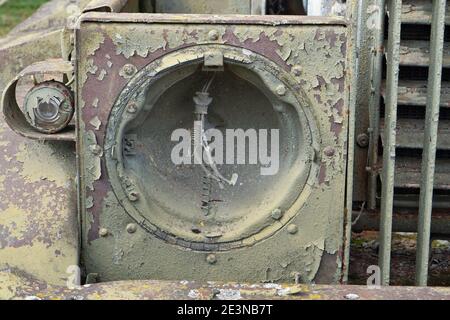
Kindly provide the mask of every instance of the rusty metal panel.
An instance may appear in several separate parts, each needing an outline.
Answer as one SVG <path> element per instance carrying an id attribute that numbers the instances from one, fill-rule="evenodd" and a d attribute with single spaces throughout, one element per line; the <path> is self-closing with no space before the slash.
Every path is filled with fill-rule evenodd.
<path id="1" fill-rule="evenodd" d="M 400 64 L 407 66 L 428 66 L 430 57 L 430 42 L 426 41 L 412 40 L 406 40 L 401 42 L 400 51 Z M 448 43 L 444 43 L 443 50 L 443 67 L 450 67 L 450 46 Z"/>
<path id="2" fill-rule="evenodd" d="M 348 127 L 348 92 L 345 78 L 347 42 L 346 24 L 344 19 L 329 18 L 247 17 L 242 21 L 238 16 L 150 15 L 111 14 L 107 17 L 97 14 L 89 14 L 84 16 L 77 34 L 78 124 L 79 133 L 80 207 L 83 218 L 83 256 L 88 273 L 98 273 L 100 280 L 157 278 L 162 279 L 192 279 L 268 281 L 293 281 L 296 277 L 304 282 L 314 281 L 322 268 L 330 267 L 333 271 L 327 273 L 326 282 L 336 282 L 340 279 L 343 254 L 343 219 L 347 133 Z M 252 59 L 261 59 L 262 65 L 273 65 L 269 70 L 278 70 L 276 74 L 295 87 L 295 91 L 304 96 L 301 103 L 316 115 L 309 125 L 317 121 L 317 129 L 311 128 L 312 142 L 319 133 L 321 138 L 316 150 L 317 157 L 307 165 L 317 166 L 308 177 L 308 183 L 298 196 L 296 188 L 291 189 L 285 194 L 294 196 L 293 206 L 283 208 L 281 219 L 273 212 L 267 214 L 278 221 L 262 232 L 238 241 L 222 242 L 215 240 L 207 243 L 185 240 L 154 227 L 144 215 L 140 219 L 130 207 L 142 193 L 127 189 L 130 193 L 123 195 L 118 191 L 119 182 L 115 172 L 114 159 L 118 154 L 115 124 L 126 118 L 117 116 L 123 102 L 128 103 L 129 96 L 134 90 L 144 74 L 149 81 L 154 72 L 174 65 L 182 65 L 194 56 L 198 60 L 212 48 L 224 50 L 224 61 L 235 60 L 251 64 Z M 278 86 L 275 90 L 279 97 L 290 97 L 290 88 Z M 267 74 L 266 84 L 276 84 L 271 75 Z M 327 265 L 321 259 L 324 254 L 332 256 Z M 196 228 L 189 237 L 202 237 Z M 137 111 L 137 106 L 129 106 L 129 115 Z M 127 179 L 122 181 L 127 188 L 133 185 Z M 184 200 L 181 193 L 176 196 L 180 203 Z M 305 151 L 307 157 L 314 148 Z"/>
<path id="3" fill-rule="evenodd" d="M 426 0 L 404 0 L 402 7 L 402 22 L 406 24 L 406 23 L 413 24 L 431 24 L 432 18 L 431 19 L 432 13 L 432 1 Z M 450 24 L 450 15 L 447 4 L 446 9 L 445 24 Z"/>
<path id="4" fill-rule="evenodd" d="M 425 81 L 403 80 L 399 80 L 399 90 L 398 101 L 399 105 L 423 106 L 424 107 L 426 106 L 427 92 L 427 84 Z M 450 107 L 450 83 L 446 82 L 442 82 L 441 87 L 441 92 L 440 107 Z M 386 87 L 384 82 L 383 84 L 381 93 L 384 99 L 386 97 Z"/>
<path id="5" fill-rule="evenodd" d="M 424 120 L 420 119 L 399 119 L 397 123 L 396 134 L 397 132 L 396 146 L 398 147 L 412 149 L 423 149 L 423 141 L 425 128 L 425 124 Z M 444 120 L 440 122 L 438 131 L 437 142 L 437 150 L 450 150 L 450 121 Z M 381 121 L 380 125 L 381 129 L 381 136 L 384 145 L 384 121 Z"/>
<path id="6" fill-rule="evenodd" d="M 396 166 L 395 187 L 400 188 L 413 188 L 420 189 L 421 168 L 421 164 L 420 159 L 412 158 L 405 158 L 403 157 L 398 159 Z M 436 163 L 436 175 L 434 181 L 434 188 L 442 190 L 450 190 L 450 160 L 442 159 L 438 159 Z"/>

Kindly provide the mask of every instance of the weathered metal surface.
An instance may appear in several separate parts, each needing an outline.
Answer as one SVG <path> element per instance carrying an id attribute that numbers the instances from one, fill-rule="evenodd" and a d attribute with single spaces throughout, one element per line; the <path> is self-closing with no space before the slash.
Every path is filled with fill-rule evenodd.
<path id="1" fill-rule="evenodd" d="M 398 85 L 399 67 L 399 55 L 401 24 L 401 12 L 402 0 L 389 0 L 388 12 L 390 16 L 388 32 L 387 63 L 387 87 L 385 115 L 385 144 L 383 152 L 383 170 L 382 174 L 383 178 L 382 188 L 381 203 L 380 238 L 379 264 L 381 269 L 381 280 L 383 285 L 389 285 L 390 267 L 392 220 L 392 216 L 394 192 L 394 187 L 396 144 L 396 134 Z"/>
<path id="2" fill-rule="evenodd" d="M 0 268 L 16 267 L 41 280 L 52 284 L 63 285 L 67 279 L 66 268 L 77 264 L 79 256 L 75 177 L 76 173 L 74 147 L 73 143 L 59 142 L 55 143 L 32 141 L 13 132 L 1 116 L 0 124 Z M 51 31 L 63 21 L 68 13 L 64 10 L 56 9 L 61 2 L 55 1 L 46 6 L 47 13 L 63 14 L 60 20 L 53 16 L 44 19 L 43 11 L 20 27 L 16 28 L 14 34 L 0 41 L 0 92 L 24 69 L 30 64 L 47 59 L 60 57 L 61 51 L 60 30 Z M 55 11 L 48 10 L 52 6 Z"/>
<path id="3" fill-rule="evenodd" d="M 346 3 L 346 1 L 340 0 L 314 0 L 312 1 L 308 1 L 307 9 L 308 15 L 313 16 L 345 16 L 352 11 L 351 6 Z"/>
<path id="4" fill-rule="evenodd" d="M 412 24 L 431 24 L 432 20 L 431 18 L 432 14 L 432 1 L 426 0 L 404 0 L 402 7 L 402 22 Z M 447 4 L 446 9 L 445 24 L 450 24 L 450 14 L 449 9 Z"/>
<path id="5" fill-rule="evenodd" d="M 89 12 L 81 17 L 80 23 L 87 22 L 103 22 L 101 23 L 114 22 L 118 23 L 122 22 L 147 23 L 174 23 L 191 25 L 192 24 L 226 24 L 249 25 L 273 26 L 294 25 L 322 25 L 324 24 L 340 26 L 345 26 L 349 23 L 345 18 L 333 16 L 329 17 L 303 16 L 301 18 L 294 16 L 283 16 L 281 20 L 280 17 L 274 16 L 240 15 L 220 15 L 212 17 L 207 15 L 197 14 L 154 14 L 150 15 L 142 13 L 136 13 L 130 16 L 129 14 L 119 14 L 115 13 L 107 14 L 96 12 Z"/>
<path id="6" fill-rule="evenodd" d="M 91 0 L 91 1 L 87 3 L 83 10 L 83 13 L 94 11 L 103 12 L 120 12 L 129 1 L 130 0 Z"/>
<path id="7" fill-rule="evenodd" d="M 393 232 L 417 232 L 418 220 L 418 207 L 419 201 L 418 196 L 406 196 L 404 197 L 398 197 L 399 207 L 411 206 L 411 208 L 394 209 L 393 216 L 393 223 L 392 228 Z M 356 221 L 352 228 L 354 232 L 371 231 L 378 231 L 380 222 L 380 212 L 377 210 L 370 210 L 362 212 L 353 212 L 353 219 Z M 433 210 L 431 225 L 431 233 L 434 235 L 439 235 L 441 236 L 447 234 L 450 227 L 450 215 L 447 209 L 440 209 L 438 208 Z M 435 203 L 439 203 L 439 198 L 437 198 Z M 443 206 L 448 207 L 448 202 Z"/>
<path id="8" fill-rule="evenodd" d="M 54 134 L 47 134 L 40 132 L 33 127 L 25 117 L 23 112 L 16 99 L 16 91 L 17 85 L 20 79 L 27 77 L 47 75 L 67 75 L 72 78 L 73 68 L 72 64 L 61 59 L 49 59 L 49 60 L 32 64 L 19 73 L 20 74 L 6 86 L 2 98 L 2 111 L 5 117 L 7 124 L 16 132 L 30 139 L 45 140 L 75 141 L 75 133 L 73 125 L 68 127 L 64 131 Z"/>
<path id="9" fill-rule="evenodd" d="M 250 0 L 179 0 L 157 0 L 155 3 L 155 13 L 161 13 L 178 14 L 182 13 L 209 14 L 252 14 L 252 2 L 257 2 Z"/>
<path id="10" fill-rule="evenodd" d="M 418 149 L 422 149 L 424 145 L 423 139 L 424 139 L 425 124 L 424 120 L 418 119 L 398 119 L 396 131 L 397 138 L 396 139 L 396 146 L 401 148 Z M 446 120 L 442 120 L 439 125 L 437 140 L 437 150 L 450 150 L 450 121 Z M 380 122 L 381 129 L 380 133 L 384 146 L 384 120 Z"/>
<path id="11" fill-rule="evenodd" d="M 353 207 L 354 158 L 355 154 L 356 107 L 357 101 L 357 94 L 356 90 L 351 90 L 349 94 L 349 123 L 347 149 L 347 162 L 346 173 L 347 177 L 346 186 L 346 196 L 344 214 L 344 245 L 345 249 L 344 260 L 344 268 L 342 282 L 346 282 L 348 277 L 348 269 L 350 257 L 349 250 L 351 239 L 351 211 Z M 350 74 L 348 75 L 350 78 L 351 87 L 356 88 L 358 85 L 358 71 L 359 71 L 357 58 L 360 45 L 358 41 L 358 27 L 361 25 L 359 15 L 360 6 L 358 1 L 350 1 L 347 3 L 349 11 L 347 19 L 352 22 L 350 30 L 350 41 L 348 58 L 348 62 Z"/>
<path id="12" fill-rule="evenodd" d="M 395 171 L 396 174 L 395 179 L 395 188 L 413 188 L 420 189 L 421 166 L 421 162 L 419 158 L 407 158 L 403 157 L 397 159 Z M 438 159 L 436 163 L 436 174 L 434 184 L 434 189 L 446 190 L 450 190 L 450 161 L 446 159 Z"/>
<path id="13" fill-rule="evenodd" d="M 375 168 L 378 162 L 380 123 L 380 98 L 381 84 L 383 69 L 382 67 L 384 51 L 384 36 L 385 4 L 385 0 L 377 0 L 372 5 L 370 11 L 372 21 L 371 22 L 373 33 L 373 44 L 371 48 L 373 56 L 371 60 L 372 64 L 369 103 L 370 137 L 368 164 L 370 170 L 369 175 L 367 200 L 369 209 L 375 209 L 377 205 L 376 200 L 378 181 L 378 175 Z"/>
<path id="14" fill-rule="evenodd" d="M 398 99 L 398 104 L 401 105 L 421 106 L 426 107 L 427 91 L 427 83 L 424 81 L 404 80 L 400 80 L 398 92 L 399 92 Z M 450 82 L 441 82 L 441 90 L 440 107 L 450 107 Z M 386 98 L 386 87 L 384 82 L 383 84 L 381 93 L 384 98 Z"/>
<path id="15" fill-rule="evenodd" d="M 143 278 L 178 279 L 186 278 L 228 280 L 232 279 L 292 281 L 297 271 L 302 281 L 307 282 L 312 280 L 334 282 L 339 280 L 344 250 L 342 243 L 344 227 L 343 218 L 346 155 L 344 148 L 347 138 L 348 91 L 344 76 L 346 68 L 346 35 L 344 19 L 294 18 L 290 17 L 222 16 L 212 18 L 200 15 L 140 15 L 90 13 L 82 17 L 81 28 L 76 35 L 79 55 L 78 76 L 79 129 L 81 182 L 80 188 L 83 216 L 84 258 L 88 272 L 99 273 L 100 281 L 122 278 L 136 279 Z M 299 95 L 304 95 L 302 106 L 315 106 L 306 112 L 314 112 L 320 128 L 321 145 L 317 147 L 319 175 L 311 174 L 311 180 L 293 207 L 285 209 L 285 220 L 278 222 L 287 227 L 287 221 L 299 227 L 286 229 L 263 241 L 272 231 L 272 227 L 250 239 L 256 245 L 236 250 L 216 252 L 214 260 L 195 243 L 184 241 L 183 246 L 197 246 L 189 252 L 160 239 L 167 233 L 156 230 L 158 236 L 154 237 L 142 227 L 150 228 L 144 219 L 135 222 L 116 199 L 111 182 L 111 168 L 106 169 L 106 158 L 111 156 L 113 140 L 106 136 L 106 128 L 111 128 L 118 117 L 110 116 L 111 108 L 117 100 L 116 109 L 121 107 L 123 95 L 136 86 L 126 86 L 129 82 L 133 84 L 146 72 L 163 70 L 173 63 L 183 63 L 197 55 L 200 59 L 204 54 L 202 47 L 216 46 L 230 56 L 229 46 L 246 48 L 227 59 L 241 59 L 249 64 L 259 56 L 272 61 L 274 71 L 290 85 L 291 77 L 300 81 L 295 87 Z M 131 223 L 141 224 L 131 235 L 126 228 Z M 102 229 L 108 229 L 107 237 L 99 236 Z M 332 272 L 321 271 L 326 265 L 331 266 Z M 92 119 L 98 119 L 100 125 L 92 126 Z M 321 264 L 321 256 L 327 256 L 326 262 Z M 332 68 L 317 68 L 328 63 Z M 290 89 L 285 91 L 285 98 L 289 97 Z M 300 192 L 294 188 L 288 194 Z M 217 30 L 211 38 L 211 29 Z M 312 128 L 312 134 L 320 133 Z M 311 191 L 315 196 L 308 197 Z"/>
<path id="16" fill-rule="evenodd" d="M 429 70 L 427 102 L 423 143 L 423 152 L 421 174 L 419 212 L 419 221 L 417 238 L 416 263 L 416 285 L 423 286 L 427 286 L 430 236 L 433 194 L 435 175 L 436 157 L 438 128 L 439 122 L 442 71 L 443 49 L 445 27 L 445 23 L 446 0 L 437 0 L 433 2 L 432 16 L 432 23 L 430 47 L 430 65 Z"/>
<path id="17" fill-rule="evenodd" d="M 163 300 L 167 299 L 174 300 L 320 300 L 347 300 L 351 299 L 364 300 L 450 300 L 450 288 L 426 287 L 419 288 L 409 287 L 393 287 L 369 288 L 365 286 L 352 286 L 308 285 L 264 284 L 224 283 L 214 282 L 202 283 L 186 281 L 127 281 L 85 285 L 71 290 L 64 286 L 53 286 L 37 280 L 18 270 L 5 270 L 0 273 L 0 299 L 15 300 L 19 299 L 36 300 Z"/>
<path id="18" fill-rule="evenodd" d="M 426 41 L 410 40 L 408 41 L 406 40 L 401 42 L 400 51 L 400 65 L 411 66 L 429 66 L 430 54 L 430 42 Z M 443 67 L 450 67 L 450 44 L 444 43 L 442 52 L 443 54 Z"/>

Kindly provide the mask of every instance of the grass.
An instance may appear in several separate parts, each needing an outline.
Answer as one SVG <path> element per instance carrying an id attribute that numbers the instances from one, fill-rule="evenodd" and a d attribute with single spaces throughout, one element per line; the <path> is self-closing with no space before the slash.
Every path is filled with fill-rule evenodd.
<path id="1" fill-rule="evenodd" d="M 0 5 L 0 37 L 3 37 L 7 34 L 17 25 L 33 14 L 41 5 L 49 0 L 7 0 L 4 4 Z M 2 1 L 0 0 L 0 4 Z"/>

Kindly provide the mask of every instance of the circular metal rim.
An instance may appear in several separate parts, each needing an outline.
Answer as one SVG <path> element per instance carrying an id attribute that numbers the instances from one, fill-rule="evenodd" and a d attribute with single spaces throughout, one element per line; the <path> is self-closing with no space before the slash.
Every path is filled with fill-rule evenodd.
<path id="1" fill-rule="evenodd" d="M 199 45 L 196 54 L 187 55 L 184 61 L 172 59 L 174 55 L 179 55 L 186 51 L 192 51 L 191 47 L 168 54 L 152 62 L 136 73 L 120 94 L 111 111 L 107 127 L 105 150 L 112 150 L 105 155 L 107 172 L 110 178 L 113 191 L 127 214 L 146 230 L 158 238 L 171 244 L 197 251 L 223 251 L 250 246 L 273 235 L 288 224 L 299 212 L 311 194 L 314 181 L 318 173 L 318 165 L 313 161 L 311 162 L 305 183 L 299 191 L 298 196 L 280 220 L 255 234 L 238 241 L 224 242 L 218 243 L 211 240 L 211 243 L 187 241 L 174 235 L 162 230 L 151 222 L 137 210 L 128 197 L 121 181 L 122 170 L 117 159 L 120 153 L 121 147 L 116 144 L 117 136 L 123 136 L 121 130 L 116 130 L 130 100 L 135 99 L 143 92 L 142 88 L 150 85 L 154 77 L 170 71 L 182 64 L 190 62 L 200 61 L 208 50 L 220 48 L 224 53 L 224 57 L 228 52 L 228 58 L 238 63 L 250 63 L 254 62 L 251 57 L 263 60 L 271 66 L 273 73 L 277 73 L 276 77 L 287 86 L 294 95 L 297 103 L 307 120 L 306 124 L 310 131 L 312 148 L 318 145 L 317 127 L 314 116 L 306 106 L 308 105 L 306 95 L 294 77 L 273 62 L 257 53 L 226 45 Z M 171 62 L 167 64 L 162 63 L 164 59 Z"/>
<path id="2" fill-rule="evenodd" d="M 61 131 L 66 128 L 72 119 L 74 114 L 74 101 L 72 93 L 69 88 L 67 88 L 63 83 L 53 80 L 40 83 L 29 90 L 25 97 L 23 105 L 22 111 L 28 123 L 34 128 L 40 132 L 47 134 L 52 134 L 57 133 Z M 66 98 L 70 106 L 70 112 L 64 112 L 67 116 L 66 119 L 56 126 L 51 128 L 43 127 L 38 123 L 44 123 L 39 119 L 35 119 L 34 124 L 27 110 L 27 105 L 31 95 L 40 90 L 42 90 L 45 88 L 50 88 L 57 91 Z M 48 123 L 54 124 L 58 122 L 61 118 L 61 110 L 60 108 L 56 119 Z"/>

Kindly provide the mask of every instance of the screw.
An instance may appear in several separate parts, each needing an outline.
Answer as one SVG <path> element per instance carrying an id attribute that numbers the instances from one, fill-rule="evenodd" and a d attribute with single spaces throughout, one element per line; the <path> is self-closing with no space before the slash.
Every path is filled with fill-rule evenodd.
<path id="1" fill-rule="evenodd" d="M 274 210 L 273 210 L 271 214 L 271 217 L 275 220 L 279 220 L 281 219 L 283 215 L 282 211 L 278 208 Z"/>
<path id="2" fill-rule="evenodd" d="M 364 134 L 359 134 L 357 137 L 357 144 L 362 148 L 364 148 L 368 147 L 369 143 L 369 138 L 367 134 L 363 133 Z"/>
<path id="3" fill-rule="evenodd" d="M 137 105 L 134 103 L 130 103 L 132 104 L 129 104 L 127 108 L 127 112 L 133 114 L 137 112 Z"/>
<path id="4" fill-rule="evenodd" d="M 287 90 L 285 86 L 283 85 L 279 85 L 276 89 L 276 93 L 280 96 L 284 96 L 286 94 Z"/>
<path id="5" fill-rule="evenodd" d="M 213 263 L 214 265 L 217 261 L 216 255 L 214 254 L 209 254 L 206 259 L 207 262 L 212 265 Z"/>
<path id="6" fill-rule="evenodd" d="M 335 154 L 335 149 L 330 146 L 326 147 L 324 150 L 324 154 L 329 157 L 333 157 Z"/>
<path id="7" fill-rule="evenodd" d="M 137 225 L 133 223 L 131 223 L 127 225 L 126 229 L 128 233 L 132 234 L 136 232 L 137 230 Z"/>
<path id="8" fill-rule="evenodd" d="M 109 232 L 108 229 L 104 228 L 102 228 L 99 230 L 99 234 L 101 237 L 105 237 L 107 236 Z"/>
<path id="9" fill-rule="evenodd" d="M 215 41 L 219 39 L 219 32 L 216 30 L 211 30 L 208 34 L 208 38 L 213 41 Z"/>
<path id="10" fill-rule="evenodd" d="M 292 72 L 296 77 L 297 75 L 297 77 L 301 75 L 302 71 L 302 68 L 298 65 L 297 65 L 292 68 Z"/>
<path id="11" fill-rule="evenodd" d="M 288 226 L 287 231 L 291 234 L 296 234 L 298 232 L 298 228 L 297 225 L 293 224 L 292 224 Z"/>

